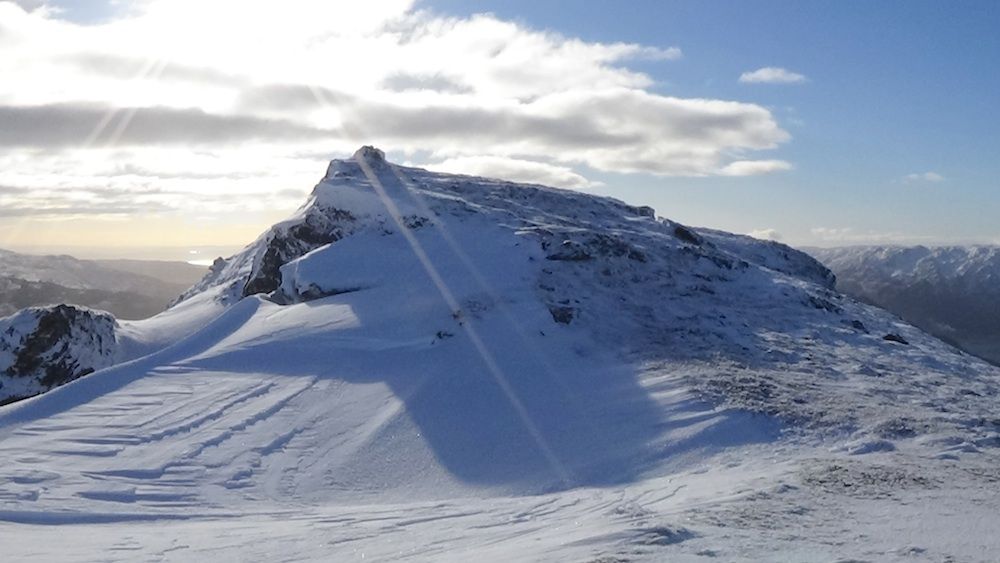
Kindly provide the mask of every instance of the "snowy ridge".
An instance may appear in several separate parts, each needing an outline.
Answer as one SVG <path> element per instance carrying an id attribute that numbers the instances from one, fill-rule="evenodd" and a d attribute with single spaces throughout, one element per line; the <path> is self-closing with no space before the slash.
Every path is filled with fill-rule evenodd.
<path id="1" fill-rule="evenodd" d="M 382 179 L 383 188 L 398 186 L 394 193 L 386 194 L 411 226 L 418 227 L 432 219 L 423 215 L 488 212 L 500 215 L 516 228 L 534 229 L 547 246 L 558 234 L 545 229 L 553 227 L 562 234 L 603 229 L 615 223 L 613 230 L 595 244 L 622 245 L 614 233 L 630 233 L 629 221 L 650 220 L 660 232 L 685 243 L 688 237 L 697 237 L 692 230 L 665 219 L 656 219 L 652 208 L 631 206 L 616 200 L 540 186 L 438 173 L 388 164 L 381 150 L 363 146 L 352 159 L 332 161 L 324 178 L 316 187 L 305 204 L 289 219 L 275 225 L 240 253 L 226 260 L 217 261 L 209 275 L 182 296 L 180 301 L 217 285 L 227 285 L 226 300 L 257 293 L 271 293 L 280 283 L 277 269 L 314 249 L 339 240 L 362 228 L 375 229 L 390 232 L 397 227 L 359 163 L 366 162 Z M 712 253 L 742 262 L 744 257 L 757 265 L 832 287 L 834 281 L 830 272 L 809 256 L 777 243 L 706 230 L 702 236 L 712 239 L 708 246 Z M 602 253 L 630 251 L 626 246 L 600 249 Z M 414 199 L 408 188 L 415 188 L 421 199 Z M 564 239 L 561 244 L 577 242 Z"/>
<path id="2" fill-rule="evenodd" d="M 393 165 L 377 149 L 363 148 L 351 159 L 334 161 L 303 207 L 231 259 L 220 261 L 195 289 L 162 315 L 120 327 L 124 362 L 0 411 L 0 517 L 0 529 L 26 539 L 8 549 L 13 556 L 70 559 L 132 547 L 124 556 L 182 560 L 205 558 L 435 560 L 699 561 L 780 559 L 971 560 L 997 546 L 994 534 L 959 534 L 989 521 L 1000 507 L 995 488 L 1000 428 L 995 412 L 1000 373 L 894 317 L 835 292 L 831 273 L 807 256 L 785 246 L 678 224 L 613 199 L 497 180 L 434 173 Z M 939 512 L 931 530 L 917 526 Z"/>

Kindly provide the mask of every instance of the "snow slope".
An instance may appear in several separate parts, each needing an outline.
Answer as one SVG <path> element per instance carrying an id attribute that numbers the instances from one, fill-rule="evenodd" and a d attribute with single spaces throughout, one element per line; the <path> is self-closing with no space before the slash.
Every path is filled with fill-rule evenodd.
<path id="1" fill-rule="evenodd" d="M 218 315 L 224 308 L 213 298 L 218 291 L 210 291 L 151 318 L 137 321 L 118 321 L 109 313 L 75 305 L 62 304 L 43 307 L 29 307 L 0 320 L 0 404 L 10 403 L 43 393 L 100 369 L 148 355 L 172 344 L 199 329 Z"/>
<path id="2" fill-rule="evenodd" d="M 579 193 L 398 167 L 368 146 L 347 160 L 335 160 L 302 209 L 230 259 L 218 262 L 206 278 L 166 313 L 119 329 L 133 358 L 0 412 L 0 535 L 21 538 L 4 549 L 7 557 L 70 560 L 465 560 L 532 561 L 986 560 L 1000 545 L 995 532 L 998 369 L 963 354 L 887 314 L 833 292 L 831 274 L 810 258 L 784 246 L 658 220 L 650 209 Z"/>
<path id="3" fill-rule="evenodd" d="M 996 364 L 1000 364 L 1000 247 L 991 246 L 941 247 L 889 247 L 851 247 L 824 249 L 810 249 L 809 252 L 828 265 L 838 276 L 840 290 L 857 298 L 885 308 L 933 334 Z"/>

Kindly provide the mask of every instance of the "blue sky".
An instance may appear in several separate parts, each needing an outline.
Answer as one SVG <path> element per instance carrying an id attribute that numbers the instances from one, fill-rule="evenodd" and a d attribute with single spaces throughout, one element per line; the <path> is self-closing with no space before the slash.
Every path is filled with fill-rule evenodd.
<path id="1" fill-rule="evenodd" d="M 351 72 L 317 72 L 323 57 L 305 63 L 301 80 L 280 67 L 261 75 L 240 59 L 180 54 L 163 66 L 176 74 L 152 77 L 169 88 L 196 78 L 206 84 L 202 91 L 180 90 L 187 98 L 157 98 L 146 93 L 120 100 L 114 83 L 98 82 L 84 99 L 40 83 L 37 98 L 63 104 L 106 103 L 114 114 L 147 113 L 165 105 L 211 113 L 221 106 L 219 90 L 226 79 L 239 101 L 261 94 L 245 84 L 287 85 L 322 75 L 310 89 L 387 100 L 378 109 L 355 103 L 359 117 L 398 112 L 398 121 L 416 127 L 405 111 L 414 99 L 440 110 L 448 103 L 481 104 L 490 111 L 517 105 L 516 117 L 537 120 L 539 107 L 553 107 L 559 116 L 601 103 L 603 123 L 641 119 L 643 108 L 663 109 L 645 134 L 668 165 L 595 146 L 566 155 L 567 140 L 520 145 L 515 134 L 470 147 L 467 130 L 393 130 L 393 122 L 372 125 L 358 135 L 287 148 L 271 184 L 241 178 L 244 193 L 255 188 L 273 194 L 276 183 L 309 182 L 318 161 L 342 154 L 359 139 L 371 139 L 401 161 L 467 173 L 510 174 L 513 178 L 555 183 L 653 206 L 659 214 L 684 223 L 776 238 L 795 245 L 1000 243 L 1000 110 L 1000 71 L 1000 4 L 986 1 L 766 2 L 670 1 L 530 1 L 384 0 L 386 7 L 362 7 L 340 19 L 347 5 L 298 0 L 282 5 L 310 16 L 286 21 L 288 38 L 324 31 L 316 22 L 344 19 L 378 27 L 361 8 L 405 18 L 405 25 L 453 45 L 458 35 L 474 49 L 476 32 L 512 42 L 529 59 L 526 77 L 504 81 L 505 67 L 480 77 L 475 57 L 451 63 L 448 51 L 429 51 L 442 60 L 413 74 L 387 70 L 367 91 L 342 78 L 406 56 L 406 44 L 367 59 L 360 53 Z M 44 244 L 59 245 L 59 226 L 101 220 L 119 239 L 128 222 L 160 225 L 174 233 L 179 220 L 205 237 L 220 220 L 227 235 L 204 244 L 235 244 L 295 207 L 309 185 L 283 188 L 284 198 L 248 207 L 240 225 L 212 209 L 211 197 L 198 204 L 200 226 L 193 228 L 190 210 L 168 198 L 149 195 L 152 184 L 202 197 L 213 174 L 241 162 L 234 157 L 185 161 L 184 167 L 200 167 L 184 183 L 163 171 L 124 174 L 167 159 L 149 147 L 156 131 L 142 137 L 126 119 L 114 141 L 127 147 L 82 153 L 59 148 L 71 162 L 88 162 L 95 172 L 87 177 L 45 179 L 30 174 L 28 165 L 53 166 L 35 147 L 7 149 L 10 162 L 26 163 L 17 178 L 0 178 L 16 194 L 21 182 L 98 183 L 102 186 L 77 193 L 54 214 L 30 216 L 41 204 L 24 200 L 25 221 L 49 226 Z M 89 58 L 84 73 L 106 72 L 116 64 L 107 54 L 133 49 L 127 42 L 102 44 L 99 36 L 128 37 L 119 21 L 134 16 L 136 29 L 181 26 L 183 34 L 199 18 L 216 34 L 206 45 L 246 42 L 248 50 L 276 19 L 265 14 L 238 30 L 215 25 L 196 1 L 185 14 L 182 1 L 146 0 L 157 10 L 103 1 L 53 2 L 63 12 L 41 16 L 56 37 L 55 20 L 65 19 L 97 32 L 91 40 L 84 30 L 78 45 Z M 712 141 L 691 136 L 693 162 L 684 162 L 686 137 L 665 139 L 689 123 L 710 123 L 712 113 L 731 101 L 742 105 L 725 108 L 734 140 Z M 112 188 L 127 198 L 130 181 L 146 185 L 142 201 L 157 204 L 155 217 L 130 216 L 124 199 L 114 201 L 118 215 L 80 208 L 80 201 L 101 201 L 107 209 Z M 795 82 L 744 82 L 740 76 L 770 66 L 805 78 Z M 0 93 L 13 112 L 30 110 L 19 91 Z M 636 104 L 631 118 L 615 115 L 618 98 Z M 245 142 L 226 138 L 233 153 L 251 154 Z M 411 95 L 390 84 L 415 81 L 421 90 Z M 634 134 L 642 124 L 633 122 L 614 134 Z M 517 80 L 541 82 L 519 90 Z M 732 173 L 744 161 L 754 170 Z M 310 124 L 330 117 L 309 113 Z M 170 239 L 165 244 L 191 244 L 190 240 Z M 232 13 L 219 12 L 216 17 L 228 22 Z M 251 147 L 259 154 L 275 144 Z"/>
<path id="2" fill-rule="evenodd" d="M 737 178 L 606 178 L 619 197 L 653 202 L 660 213 L 691 223 L 742 232 L 773 227 L 791 242 L 824 243 L 808 235 L 812 228 L 851 229 L 844 242 L 878 242 L 900 238 L 905 242 L 1000 241 L 1000 3 L 983 1 L 806 2 L 799 0 L 746 1 L 580 1 L 568 10 L 565 2 L 542 0 L 488 2 L 436 0 L 426 3 L 441 12 L 465 15 L 486 10 L 530 25 L 593 41 L 629 41 L 656 46 L 679 46 L 685 54 L 682 60 L 640 67 L 657 80 L 656 90 L 675 95 L 749 101 L 770 107 L 794 138 L 775 152 L 795 165 L 795 170 L 777 175 Z M 765 66 L 783 67 L 808 77 L 803 84 L 740 84 L 740 73 Z M 904 180 L 908 175 L 934 172 L 946 178 L 939 182 Z"/>

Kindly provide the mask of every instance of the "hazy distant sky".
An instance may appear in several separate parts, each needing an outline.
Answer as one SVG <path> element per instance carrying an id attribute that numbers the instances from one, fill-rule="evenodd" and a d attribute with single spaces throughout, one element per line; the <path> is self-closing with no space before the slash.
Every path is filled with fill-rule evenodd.
<path id="1" fill-rule="evenodd" d="M 1000 2 L 980 1 L 583 1 L 509 0 L 490 2 L 448 0 L 363 2 L 218 0 L 66 1 L 0 1 L 0 247 L 243 245 L 298 206 L 332 157 L 348 157 L 359 144 L 376 144 L 397 161 L 442 170 L 504 177 L 591 191 L 654 207 L 659 214 L 685 223 L 807 244 L 1000 242 Z"/>

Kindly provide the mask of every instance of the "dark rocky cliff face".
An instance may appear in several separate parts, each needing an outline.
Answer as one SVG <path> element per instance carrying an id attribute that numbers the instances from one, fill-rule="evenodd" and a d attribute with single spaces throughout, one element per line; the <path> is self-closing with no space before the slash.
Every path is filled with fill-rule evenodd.
<path id="1" fill-rule="evenodd" d="M 111 365 L 117 348 L 116 329 L 118 325 L 113 316 L 107 313 L 70 305 L 57 305 L 52 307 L 26 309 L 13 316 L 0 320 L 0 401 L 7 402 L 42 392 Z"/>
<path id="2" fill-rule="evenodd" d="M 337 209 L 328 209 L 321 213 L 308 214 L 302 222 L 283 229 L 275 229 L 267 241 L 263 251 L 243 288 L 242 296 L 274 292 L 281 284 L 281 266 L 321 246 L 340 240 L 345 234 L 343 224 L 352 222 L 356 219 L 349 212 Z"/>

